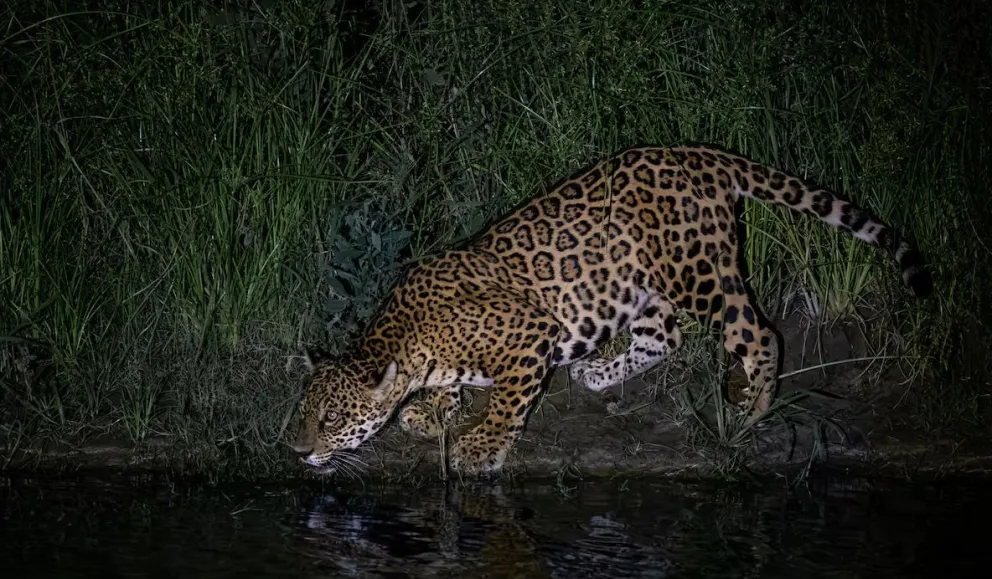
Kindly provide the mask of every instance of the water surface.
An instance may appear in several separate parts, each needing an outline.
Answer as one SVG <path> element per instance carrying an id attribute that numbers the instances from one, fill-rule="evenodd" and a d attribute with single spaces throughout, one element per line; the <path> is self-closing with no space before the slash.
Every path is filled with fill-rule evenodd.
<path id="1" fill-rule="evenodd" d="M 926 485 L 868 483 L 864 481 L 810 481 L 796 489 L 778 481 L 758 486 L 623 481 L 521 486 L 415 486 L 338 490 L 333 484 L 193 487 L 142 481 L 7 479 L 0 490 L 0 558 L 5 577 L 554 577 L 987 577 L 992 553 L 985 538 L 992 515 L 992 497 L 981 482 Z"/>

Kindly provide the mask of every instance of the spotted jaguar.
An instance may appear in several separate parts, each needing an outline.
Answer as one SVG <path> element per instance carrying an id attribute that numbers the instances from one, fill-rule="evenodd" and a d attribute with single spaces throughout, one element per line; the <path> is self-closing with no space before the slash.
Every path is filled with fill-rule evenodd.
<path id="1" fill-rule="evenodd" d="M 653 368 L 680 346 L 679 312 L 720 332 L 725 349 L 739 358 L 748 380 L 741 403 L 742 421 L 749 424 L 764 416 L 775 396 L 779 366 L 779 336 L 750 297 L 742 267 L 736 204 L 743 198 L 780 205 L 817 218 L 891 254 L 903 281 L 919 298 L 929 296 L 934 284 L 918 249 L 873 215 L 800 178 L 714 145 L 626 149 L 583 169 L 517 208 L 464 246 L 424 259 L 405 273 L 366 332 L 342 355 L 310 353 L 310 383 L 300 404 L 301 422 L 293 448 L 305 463 L 327 473 L 349 463 L 355 450 L 378 432 L 398 409 L 401 426 L 413 433 L 434 437 L 460 414 L 463 385 L 491 388 L 485 419 L 458 438 L 450 448 L 450 466 L 461 474 L 497 473 L 522 432 L 553 367 L 566 366 L 573 382 L 600 392 Z M 630 347 L 612 358 L 604 358 L 596 349 L 622 332 L 630 332 Z"/>

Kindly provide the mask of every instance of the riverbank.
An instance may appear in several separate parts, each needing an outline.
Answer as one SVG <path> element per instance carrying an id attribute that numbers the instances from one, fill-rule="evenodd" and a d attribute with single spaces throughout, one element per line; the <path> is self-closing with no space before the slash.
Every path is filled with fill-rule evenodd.
<path id="1" fill-rule="evenodd" d="M 517 480 L 554 479 L 561 481 L 598 477 L 639 476 L 686 478 L 735 478 L 749 475 L 798 477 L 825 470 L 852 475 L 921 479 L 992 474 L 992 436 L 961 413 L 956 424 L 953 415 L 925 414 L 928 385 L 899 375 L 899 366 L 871 356 L 858 324 L 818 328 L 799 316 L 777 321 L 785 343 L 780 401 L 791 401 L 753 432 L 736 432 L 729 426 L 721 432 L 712 401 L 719 378 L 712 370 L 717 361 L 692 363 L 697 352 L 677 357 L 663 368 L 627 383 L 623 389 L 598 394 L 569 385 L 566 371 L 557 371 L 539 408 L 533 413 L 524 436 L 507 461 L 503 476 Z M 106 471 L 161 474 L 176 477 L 295 479 L 314 477 L 296 463 L 284 443 L 272 443 L 268 468 L 256 472 L 219 447 L 184 446 L 170 437 L 151 437 L 137 445 L 105 436 L 92 438 L 77 445 L 19 449 L 5 471 L 38 472 Z M 387 482 L 430 481 L 449 476 L 440 459 L 441 441 L 413 438 L 393 423 L 362 450 L 362 480 Z M 471 427 L 484 411 L 488 392 L 474 388 L 461 428 Z M 731 398 L 744 377 L 732 367 L 727 382 Z M 976 370 L 958 377 L 965 382 L 986 378 Z M 953 385 L 944 385 L 945 405 L 954 394 Z M 287 425 L 287 440 L 295 426 L 295 416 Z M 968 393 L 967 404 L 982 403 Z"/>

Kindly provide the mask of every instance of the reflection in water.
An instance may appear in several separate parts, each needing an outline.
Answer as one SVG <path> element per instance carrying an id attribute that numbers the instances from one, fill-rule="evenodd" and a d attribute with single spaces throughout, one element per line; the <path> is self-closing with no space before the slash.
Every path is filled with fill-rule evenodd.
<path id="1" fill-rule="evenodd" d="M 123 482 L 26 480 L 8 480 L 0 490 L 0 556 L 6 576 L 17 577 L 295 577 L 791 577 L 952 577 L 985 576 L 989 559 L 981 530 L 992 515 L 992 498 L 973 485 L 873 487 L 862 481 L 817 482 L 798 490 L 777 485 L 761 489 L 666 482 L 592 483 L 578 486 L 576 494 L 564 498 L 551 487 L 448 486 L 341 491 L 287 484 L 283 486 L 185 488 Z"/>

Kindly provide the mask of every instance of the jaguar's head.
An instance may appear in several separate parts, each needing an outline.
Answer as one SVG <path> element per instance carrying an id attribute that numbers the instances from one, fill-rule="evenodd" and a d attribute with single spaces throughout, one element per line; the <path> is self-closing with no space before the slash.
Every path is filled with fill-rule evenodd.
<path id="1" fill-rule="evenodd" d="M 307 351 L 307 360 L 311 374 L 309 384 L 300 404 L 301 422 L 292 448 L 306 464 L 325 474 L 340 470 L 348 470 L 357 463 L 354 450 L 378 432 L 388 420 L 402 399 L 403 392 L 399 382 L 396 362 L 390 363 L 378 377 L 369 377 L 368 373 L 346 359 L 332 357 L 320 351 Z"/>

